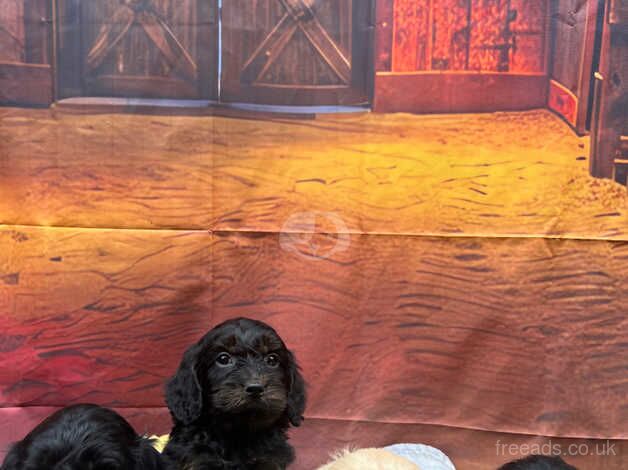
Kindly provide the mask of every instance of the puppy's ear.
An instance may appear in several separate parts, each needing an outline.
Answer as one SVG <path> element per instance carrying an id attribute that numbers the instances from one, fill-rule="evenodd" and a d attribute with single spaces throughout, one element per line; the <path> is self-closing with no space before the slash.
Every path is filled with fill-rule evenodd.
<path id="1" fill-rule="evenodd" d="M 188 349 L 185 353 L 175 376 L 170 379 L 166 386 L 166 402 L 169 409 L 176 419 L 187 425 L 191 423 L 200 416 L 202 409 L 202 387 L 199 381 L 196 370 L 198 358 L 201 351 L 201 346 L 195 345 Z"/>
<path id="2" fill-rule="evenodd" d="M 299 367 L 293 354 L 288 350 L 288 358 L 289 358 L 287 367 L 288 383 L 288 396 L 287 413 L 290 423 L 296 427 L 300 425 L 304 419 L 303 416 L 306 404 L 306 387 L 305 382 L 300 372 Z"/>

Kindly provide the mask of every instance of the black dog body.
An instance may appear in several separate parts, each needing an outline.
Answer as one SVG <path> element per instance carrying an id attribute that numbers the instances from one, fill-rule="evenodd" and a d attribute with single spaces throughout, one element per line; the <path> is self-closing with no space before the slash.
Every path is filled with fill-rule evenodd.
<path id="1" fill-rule="evenodd" d="M 211 422 L 206 422 L 201 425 L 177 426 L 173 429 L 169 443 L 163 454 L 169 469 L 202 470 L 283 470 L 294 460 L 293 448 L 288 444 L 285 431 L 278 429 L 273 429 L 260 433 L 234 431 L 225 433 L 219 430 L 221 425 L 212 426 Z"/>
<path id="2" fill-rule="evenodd" d="M 129 423 L 114 411 L 95 405 L 84 404 L 70 406 L 54 413 L 37 426 L 21 441 L 12 446 L 3 463 L 0 470 L 160 470 L 164 468 L 159 454 L 152 446 L 150 440 L 138 436 Z"/>
<path id="3" fill-rule="evenodd" d="M 294 357 L 274 330 L 262 322 L 241 318 L 221 323 L 186 351 L 176 374 L 167 385 L 165 397 L 175 423 L 163 456 L 171 470 L 283 470 L 294 460 L 294 451 L 288 443 L 287 432 L 290 425 L 300 426 L 305 405 L 305 386 Z"/>

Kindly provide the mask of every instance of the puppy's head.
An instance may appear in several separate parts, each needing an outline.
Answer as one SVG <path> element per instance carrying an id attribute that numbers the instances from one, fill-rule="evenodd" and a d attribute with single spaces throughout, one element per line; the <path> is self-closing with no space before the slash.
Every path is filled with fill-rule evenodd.
<path id="1" fill-rule="evenodd" d="M 152 446 L 150 440 L 138 436 L 130 424 L 121 416 L 112 410 L 91 404 L 78 404 L 69 406 L 54 413 L 39 424 L 22 440 L 13 445 L 0 469 L 7 470 L 160 470 L 164 468 L 160 454 Z"/>
<path id="2" fill-rule="evenodd" d="M 185 424 L 190 424 L 204 415 L 239 418 L 246 418 L 248 426 L 267 427 L 283 419 L 295 426 L 300 425 L 305 405 L 305 385 L 294 357 L 273 328 L 261 322 L 244 318 L 239 318 L 224 322 L 211 330 L 201 340 L 186 351 L 175 375 L 168 383 L 166 389 L 166 402 L 175 419 Z"/>
<path id="3" fill-rule="evenodd" d="M 366 448 L 353 451 L 347 450 L 341 452 L 335 456 L 332 461 L 318 468 L 318 470 L 421 470 L 414 463 L 402 457 L 382 449 L 372 448 Z"/>
<path id="4" fill-rule="evenodd" d="M 507 463 L 499 468 L 498 470 L 577 470 L 576 468 L 566 463 L 562 458 L 555 456 L 532 455 L 525 458 Z"/>

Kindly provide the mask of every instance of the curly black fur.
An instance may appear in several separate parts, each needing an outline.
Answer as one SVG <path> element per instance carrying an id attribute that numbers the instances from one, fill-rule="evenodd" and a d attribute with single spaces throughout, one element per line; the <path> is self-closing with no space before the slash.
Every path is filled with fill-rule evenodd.
<path id="1" fill-rule="evenodd" d="M 163 454 L 170 470 L 283 470 L 294 460 L 294 453 L 286 434 L 290 425 L 298 426 L 302 423 L 306 399 L 304 382 L 293 354 L 287 348 L 274 329 L 261 322 L 244 318 L 239 318 L 224 322 L 214 328 L 186 351 L 175 375 L 166 385 L 166 400 L 174 422 L 169 441 Z"/>
<path id="2" fill-rule="evenodd" d="M 21 441 L 14 444 L 4 460 L 0 470 L 161 470 L 165 468 L 158 453 L 152 446 L 150 440 L 140 437 L 126 420 L 113 411 L 96 405 L 83 404 L 68 407 L 54 413 L 37 426 Z"/>
<path id="3" fill-rule="evenodd" d="M 576 468 L 566 463 L 562 458 L 555 456 L 532 455 L 525 458 L 508 463 L 500 467 L 498 470 L 577 470 Z"/>

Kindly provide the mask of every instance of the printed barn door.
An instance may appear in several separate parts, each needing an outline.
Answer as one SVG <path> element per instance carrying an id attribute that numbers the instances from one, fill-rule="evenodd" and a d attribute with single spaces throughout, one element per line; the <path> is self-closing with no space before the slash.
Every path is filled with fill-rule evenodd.
<path id="1" fill-rule="evenodd" d="M 552 3 L 552 29 L 554 41 L 551 61 L 552 65 L 548 98 L 548 104 L 550 108 L 561 115 L 581 134 L 587 133 L 591 100 L 591 83 L 595 67 L 596 36 L 600 33 L 601 24 L 598 17 L 603 11 L 599 0 L 559 0 Z"/>
<path id="2" fill-rule="evenodd" d="M 221 96 L 223 101 L 292 105 L 358 105 L 368 103 L 368 67 L 371 48 L 368 24 L 371 13 L 371 2 L 366 0 L 229 0 L 223 3 L 223 35 L 222 52 L 223 62 Z"/>
<path id="3" fill-rule="evenodd" d="M 416 112 L 420 113 L 441 112 L 450 113 L 518 110 L 545 107 L 547 99 L 547 51 L 549 35 L 549 0 L 379 0 L 377 12 L 377 42 L 374 110 L 381 112 Z"/>
<path id="4" fill-rule="evenodd" d="M 79 95 L 193 99 L 217 97 L 217 0 L 103 0 L 97 1 L 61 0 L 60 15 L 60 83 L 62 97 Z"/>
<path id="5" fill-rule="evenodd" d="M 51 103 L 53 94 L 52 75 L 52 70 L 50 65 L 51 7 L 49 0 L 0 0 L 0 104 L 16 104 L 45 105 Z"/>

